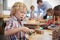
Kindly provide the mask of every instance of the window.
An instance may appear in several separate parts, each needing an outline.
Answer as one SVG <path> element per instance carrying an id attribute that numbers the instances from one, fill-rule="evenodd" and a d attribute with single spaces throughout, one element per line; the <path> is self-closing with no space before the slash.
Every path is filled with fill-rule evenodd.
<path id="1" fill-rule="evenodd" d="M 2 9 L 6 10 L 10 10 L 12 6 L 15 2 L 23 2 L 23 0 L 3 0 L 3 4 L 4 8 Z"/>

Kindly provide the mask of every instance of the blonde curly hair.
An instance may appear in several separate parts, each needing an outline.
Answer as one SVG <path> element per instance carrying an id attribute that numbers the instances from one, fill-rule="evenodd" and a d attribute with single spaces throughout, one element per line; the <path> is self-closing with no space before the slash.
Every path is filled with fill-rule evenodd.
<path id="1" fill-rule="evenodd" d="M 10 16 L 14 16 L 16 12 L 17 13 L 18 11 L 25 10 L 25 8 L 27 12 L 27 9 L 26 5 L 25 4 L 20 2 L 16 2 L 12 7 L 11 11 Z"/>

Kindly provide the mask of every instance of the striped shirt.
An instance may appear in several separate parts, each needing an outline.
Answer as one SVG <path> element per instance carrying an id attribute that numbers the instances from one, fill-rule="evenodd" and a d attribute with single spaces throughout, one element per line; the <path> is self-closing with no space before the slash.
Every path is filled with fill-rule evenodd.
<path id="1" fill-rule="evenodd" d="M 18 22 L 16 17 L 14 16 L 10 18 L 6 23 L 5 31 L 9 30 L 10 29 L 22 27 L 22 24 L 19 22 Z M 7 39 L 12 40 L 22 40 L 22 35 L 24 34 L 24 36 L 23 40 L 27 40 L 25 39 L 25 35 L 23 32 L 19 32 L 17 33 L 16 33 L 7 37 L 9 38 Z"/>

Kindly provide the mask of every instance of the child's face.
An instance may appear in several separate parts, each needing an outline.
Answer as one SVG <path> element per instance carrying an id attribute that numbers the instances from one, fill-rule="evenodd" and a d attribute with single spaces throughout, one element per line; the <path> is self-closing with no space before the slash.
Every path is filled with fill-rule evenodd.
<path id="1" fill-rule="evenodd" d="M 44 4 L 40 2 L 39 1 L 38 5 L 41 6 Z"/>
<path id="2" fill-rule="evenodd" d="M 34 8 L 33 6 L 31 10 L 32 10 L 33 12 Z"/>
<path id="3" fill-rule="evenodd" d="M 47 15 L 50 16 L 53 14 L 49 12 L 48 13 L 47 11 Z"/>
<path id="4" fill-rule="evenodd" d="M 22 9 L 15 14 L 15 15 L 19 21 L 20 20 L 23 19 L 26 15 L 26 9 Z"/>

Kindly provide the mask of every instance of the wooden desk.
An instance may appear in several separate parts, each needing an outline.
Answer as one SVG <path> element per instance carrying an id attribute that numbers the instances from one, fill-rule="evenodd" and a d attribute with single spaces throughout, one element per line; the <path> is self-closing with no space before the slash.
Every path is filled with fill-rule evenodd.
<path id="1" fill-rule="evenodd" d="M 29 35 L 29 40 L 52 40 L 52 32 L 54 31 L 50 30 L 41 30 L 44 31 L 44 34 L 32 34 L 30 37 Z"/>
<path id="2" fill-rule="evenodd" d="M 25 26 L 29 28 L 34 28 L 32 29 L 36 28 L 40 28 L 41 25 L 45 25 L 47 23 L 41 23 L 35 22 L 37 23 L 24 23 L 24 27 Z"/>

